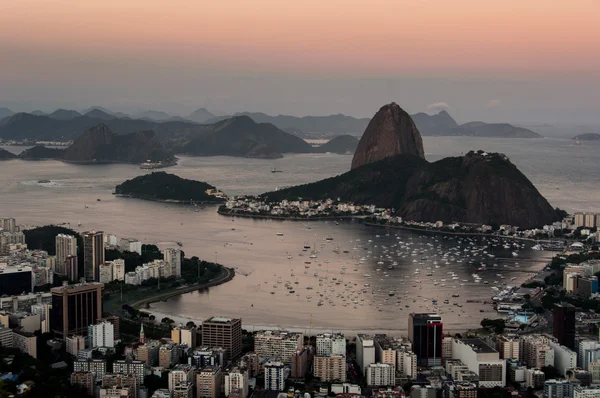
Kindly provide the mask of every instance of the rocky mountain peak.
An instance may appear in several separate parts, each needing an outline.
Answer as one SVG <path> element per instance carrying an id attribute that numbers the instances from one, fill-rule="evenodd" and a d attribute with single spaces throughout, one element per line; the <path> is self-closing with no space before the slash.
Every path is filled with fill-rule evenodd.
<path id="1" fill-rule="evenodd" d="M 401 154 L 412 154 L 424 158 L 424 152 L 422 138 L 410 115 L 394 102 L 393 102 L 382 107 L 371 120 L 361 138 L 352 161 L 352 169 L 389 157 Z"/>

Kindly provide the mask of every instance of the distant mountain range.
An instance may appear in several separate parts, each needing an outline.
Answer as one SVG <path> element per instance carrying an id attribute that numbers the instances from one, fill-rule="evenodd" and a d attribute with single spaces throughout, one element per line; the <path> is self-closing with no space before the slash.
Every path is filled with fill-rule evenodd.
<path id="1" fill-rule="evenodd" d="M 13 159 L 17 157 L 17 155 L 2 148 L 0 148 L 0 161 L 3 160 L 8 160 Z"/>
<path id="2" fill-rule="evenodd" d="M 154 131 L 141 131 L 133 133 L 116 135 L 105 125 L 101 124 L 86 131 L 83 135 L 79 137 L 66 149 L 49 148 L 39 145 L 28 149 L 22 152 L 19 157 L 26 160 L 56 159 L 76 163 L 130 163 L 139 164 L 147 161 L 156 162 L 175 162 L 175 157 L 156 137 Z"/>
<path id="3" fill-rule="evenodd" d="M 262 113 L 245 112 L 224 116 L 217 116 L 202 107 L 186 117 L 174 116 L 160 110 L 150 110 L 138 113 L 132 116 L 97 106 L 80 111 L 60 109 L 48 114 L 38 111 L 30 113 L 13 113 L 9 108 L 0 108 L 0 139 L 11 140 L 32 140 L 65 141 L 74 139 L 91 127 L 104 123 L 116 134 L 125 134 L 143 130 L 154 130 L 160 139 L 176 140 L 191 133 L 214 130 L 219 127 L 208 127 L 204 125 L 213 125 L 236 116 L 245 116 L 260 124 L 270 124 L 283 131 L 304 138 L 316 134 L 329 137 L 336 135 L 360 135 L 365 131 L 370 119 L 366 118 L 356 118 L 340 114 L 327 116 L 312 116 L 298 117 L 286 115 L 272 116 Z M 472 122 L 459 125 L 445 110 L 433 115 L 418 113 L 411 117 L 423 136 L 460 136 L 518 138 L 537 138 L 538 134 L 528 129 L 507 124 L 496 123 Z"/>

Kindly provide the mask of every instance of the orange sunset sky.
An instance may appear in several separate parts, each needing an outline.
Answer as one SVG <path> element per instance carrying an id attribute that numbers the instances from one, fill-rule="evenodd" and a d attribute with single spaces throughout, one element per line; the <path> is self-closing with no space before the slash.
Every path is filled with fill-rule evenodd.
<path id="1" fill-rule="evenodd" d="M 341 112 L 358 116 L 369 116 L 384 102 L 394 100 L 413 112 L 447 107 L 460 118 L 548 120 L 559 110 L 568 110 L 568 118 L 593 123 L 600 105 L 600 0 L 545 1 L 541 0 L 374 0 L 367 1 L 181 0 L 164 1 L 150 0 L 94 0 L 76 1 L 4 0 L 0 2 L 0 105 L 20 109 L 68 107 L 79 108 L 95 105 L 126 109 L 156 108 L 183 113 L 201 106 L 220 112 L 263 111 L 267 113 L 322 114 Z"/>

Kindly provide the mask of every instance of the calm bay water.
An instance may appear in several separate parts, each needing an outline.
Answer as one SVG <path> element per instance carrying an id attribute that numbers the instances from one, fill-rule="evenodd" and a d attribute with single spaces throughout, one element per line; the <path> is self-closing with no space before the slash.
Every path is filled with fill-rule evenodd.
<path id="1" fill-rule="evenodd" d="M 238 219 L 218 216 L 213 205 L 195 212 L 191 207 L 114 197 L 111 193 L 119 182 L 147 172 L 133 165 L 75 165 L 54 161 L 31 162 L 13 160 L 0 163 L 0 217 L 15 216 L 19 223 L 38 225 L 69 222 L 75 230 L 98 229 L 120 236 L 132 236 L 148 243 L 159 243 L 166 246 L 180 240 L 186 253 L 237 267 L 239 273 L 233 281 L 205 292 L 195 292 L 152 305 L 155 311 L 197 319 L 216 314 L 242 317 L 247 324 L 307 327 L 312 322 L 313 327 L 368 330 L 406 329 L 408 312 L 434 309 L 442 313 L 447 327 L 457 329 L 478 324 L 490 307 L 465 301 L 489 299 L 494 292 L 491 287 L 517 283 L 542 266 L 547 254 L 519 248 L 516 257 L 500 243 L 488 247 L 488 242 L 462 242 L 452 239 L 422 237 L 413 233 L 375 229 L 353 222 L 336 223 L 314 222 L 309 223 Z M 599 142 L 572 147 L 568 140 L 550 139 L 524 140 L 476 139 L 463 137 L 424 138 L 428 161 L 458 155 L 472 148 L 505 153 L 531 180 L 552 205 L 571 211 L 600 211 L 600 187 Z M 331 154 L 312 155 L 287 155 L 283 159 L 267 160 L 220 157 L 198 158 L 182 157 L 180 164 L 167 170 L 182 177 L 209 182 L 229 194 L 257 194 L 280 187 L 305 183 L 340 174 L 349 169 L 351 157 Z M 482 273 L 483 281 L 476 284 L 471 275 L 476 267 L 470 259 L 487 262 L 490 270 Z M 494 252 L 492 259 L 481 251 L 474 255 L 470 248 L 485 246 Z M 289 283 L 295 293 L 286 293 L 285 282 Z M 317 249 L 316 258 L 309 258 L 312 249 Z M 305 252 L 301 250 L 306 243 L 312 247 Z M 271 173 L 273 167 L 284 172 Z M 14 153 L 24 149 L 12 147 Z M 38 180 L 51 180 L 48 185 Z"/>

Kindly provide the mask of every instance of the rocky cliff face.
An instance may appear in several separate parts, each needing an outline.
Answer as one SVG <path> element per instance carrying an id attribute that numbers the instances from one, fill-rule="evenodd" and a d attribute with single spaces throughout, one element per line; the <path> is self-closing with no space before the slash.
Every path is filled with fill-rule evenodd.
<path id="1" fill-rule="evenodd" d="M 537 190 L 533 184 L 503 155 L 495 153 L 491 154 L 480 151 L 469 153 L 463 157 L 446 158 L 431 164 L 413 174 L 406 184 L 404 194 L 397 207 L 397 214 L 408 220 L 458 222 L 494 225 L 508 224 L 526 228 L 538 227 L 553 222 L 560 218 L 558 213 Z"/>
<path id="2" fill-rule="evenodd" d="M 170 161 L 174 160 L 174 156 L 170 151 L 166 150 L 156 137 L 154 131 L 142 131 L 130 134 L 116 135 L 105 125 L 102 124 L 90 129 L 80 137 L 65 151 L 64 160 L 70 162 L 101 162 L 109 162 L 140 163 L 148 161 L 158 162 L 161 161 Z"/>
<path id="3" fill-rule="evenodd" d="M 412 119 L 408 113 L 407 113 L 395 103 L 391 103 L 382 107 L 370 121 L 359 143 L 352 162 L 352 169 L 392 156 L 403 154 L 411 154 L 424 158 L 424 151 L 421 136 Z"/>

